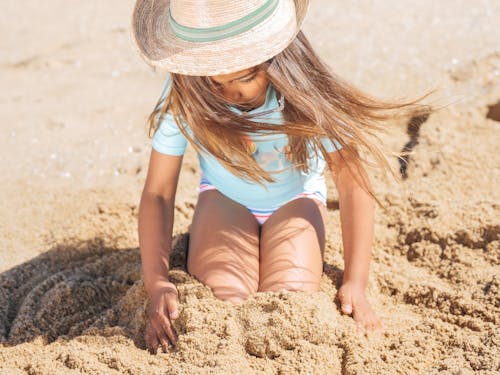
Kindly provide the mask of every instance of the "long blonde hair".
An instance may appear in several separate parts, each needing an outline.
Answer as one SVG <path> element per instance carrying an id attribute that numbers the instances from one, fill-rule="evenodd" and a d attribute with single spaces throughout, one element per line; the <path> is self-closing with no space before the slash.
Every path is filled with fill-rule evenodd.
<path id="1" fill-rule="evenodd" d="M 425 115 L 432 111 L 429 105 L 418 104 L 432 92 L 412 101 L 395 103 L 376 99 L 354 87 L 335 75 L 317 55 L 303 33 L 299 32 L 293 42 L 278 55 L 258 66 L 266 72 L 268 78 L 278 93 L 284 94 L 283 124 L 279 126 L 252 121 L 231 111 L 209 77 L 171 74 L 171 89 L 166 98 L 160 98 L 154 110 L 149 117 L 150 133 L 157 130 L 162 117 L 167 111 L 172 114 L 180 130 L 198 153 L 203 149 L 211 154 L 226 168 L 235 175 L 259 183 L 274 181 L 271 174 L 262 169 L 246 148 L 244 136 L 248 133 L 263 131 L 288 135 L 293 166 L 304 172 L 308 172 L 309 149 L 322 153 L 326 161 L 330 160 L 320 138 L 327 137 L 340 143 L 343 147 L 339 152 L 347 167 L 360 186 L 382 207 L 365 178 L 358 179 L 364 174 L 353 172 L 352 167 L 359 169 L 362 163 L 380 167 L 398 179 L 397 175 L 391 168 L 378 133 L 385 130 L 383 123 L 398 117 Z M 375 164 L 362 157 L 362 150 L 374 157 Z M 188 123 L 193 135 L 184 129 L 184 123 Z M 392 155 L 402 155 L 388 152 Z"/>

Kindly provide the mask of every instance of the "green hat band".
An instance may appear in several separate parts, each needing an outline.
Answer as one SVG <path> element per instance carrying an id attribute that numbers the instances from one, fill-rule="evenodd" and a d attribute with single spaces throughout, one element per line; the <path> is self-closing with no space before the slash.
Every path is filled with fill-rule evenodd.
<path id="1" fill-rule="evenodd" d="M 181 25 L 175 21 L 170 12 L 170 25 L 174 34 L 181 39 L 192 42 L 210 42 L 228 38 L 232 36 L 238 35 L 254 27 L 269 18 L 278 5 L 279 0 L 268 0 L 261 6 L 249 14 L 239 19 L 235 20 L 223 25 L 206 28 L 194 28 Z"/>

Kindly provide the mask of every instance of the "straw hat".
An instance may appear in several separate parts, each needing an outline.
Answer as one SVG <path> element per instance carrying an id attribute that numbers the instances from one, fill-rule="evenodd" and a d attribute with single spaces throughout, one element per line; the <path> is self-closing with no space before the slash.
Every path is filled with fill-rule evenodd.
<path id="1" fill-rule="evenodd" d="M 271 58 L 286 48 L 299 31 L 309 4 L 309 0 L 242 0 L 238 1 L 214 0 L 137 0 L 135 6 L 132 19 L 132 27 L 134 38 L 142 56 L 148 64 L 171 72 L 189 75 L 207 76 L 231 73 L 257 65 Z"/>

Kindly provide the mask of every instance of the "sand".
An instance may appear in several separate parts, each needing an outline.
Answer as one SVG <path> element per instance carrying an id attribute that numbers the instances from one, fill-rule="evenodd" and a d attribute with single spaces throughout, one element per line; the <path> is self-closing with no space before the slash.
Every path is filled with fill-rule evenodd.
<path id="1" fill-rule="evenodd" d="M 144 120 L 157 98 L 165 74 L 148 68 L 135 53 L 128 27 L 133 1 L 83 2 L 8 0 L 2 4 L 0 50 L 0 136 L 2 140 L 0 209 L 0 374 L 492 374 L 500 372 L 500 298 L 499 147 L 500 53 L 500 2 L 454 0 L 409 2 L 395 0 L 350 2 L 315 0 L 303 28 L 319 52 L 337 73 L 365 90 L 385 98 L 412 98 L 438 86 L 440 90 L 432 99 L 449 105 L 415 126 L 401 120 L 383 139 L 395 152 L 408 146 L 412 151 L 402 184 L 387 182 L 375 171 L 370 174 L 377 193 L 389 210 L 377 209 L 375 238 L 368 294 L 386 327 L 384 334 L 358 338 L 352 319 L 341 315 L 334 299 L 342 274 L 342 247 L 336 191 L 330 179 L 327 245 L 321 291 L 315 294 L 284 292 L 256 294 L 239 306 L 220 301 L 183 268 L 189 225 L 194 210 L 199 170 L 192 148 L 186 155 L 177 194 L 171 276 L 181 293 L 181 315 L 174 325 L 181 338 L 176 348 L 152 357 L 145 349 L 143 337 L 147 300 L 142 283 L 136 228 L 139 196 L 143 186 L 150 149 Z"/>

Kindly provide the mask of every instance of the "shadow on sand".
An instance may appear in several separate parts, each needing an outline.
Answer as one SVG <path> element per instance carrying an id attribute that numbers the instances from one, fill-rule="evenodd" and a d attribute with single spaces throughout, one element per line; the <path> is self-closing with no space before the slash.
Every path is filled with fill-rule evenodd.
<path id="1" fill-rule="evenodd" d="M 90 240 L 57 245 L 41 255 L 0 274 L 0 343 L 11 346 L 30 341 L 40 336 L 46 344 L 60 339 L 65 340 L 84 334 L 122 334 L 133 340 L 140 349 L 145 347 L 142 335 L 145 323 L 147 303 L 147 297 L 142 284 L 139 248 L 119 249 L 106 246 L 101 238 L 95 238 Z M 173 241 L 173 249 L 170 262 L 172 268 L 184 270 L 188 234 L 184 233 L 175 237 Z M 174 277 L 178 278 L 185 272 L 176 272 Z M 180 282 L 184 280 L 172 280 Z"/>

